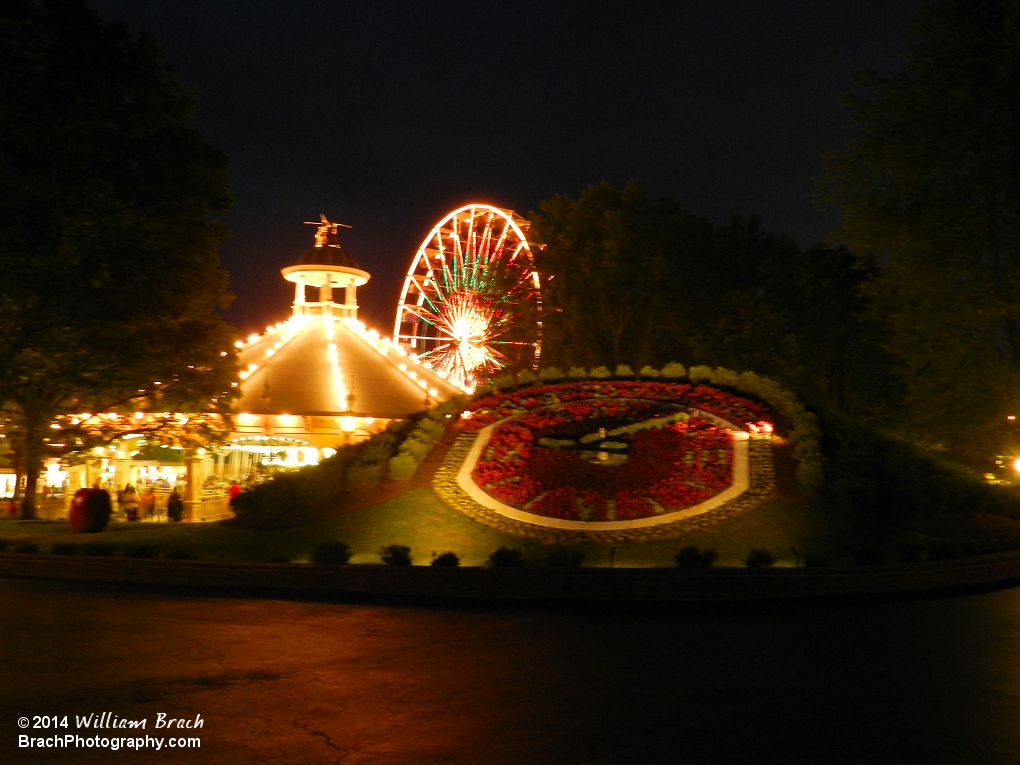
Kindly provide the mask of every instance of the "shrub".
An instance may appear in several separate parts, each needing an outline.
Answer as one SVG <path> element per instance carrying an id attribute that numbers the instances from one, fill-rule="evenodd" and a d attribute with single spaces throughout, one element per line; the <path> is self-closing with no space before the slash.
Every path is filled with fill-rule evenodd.
<path id="1" fill-rule="evenodd" d="M 153 545 L 139 544 L 125 545 L 124 552 L 125 557 L 144 559 L 149 559 L 158 557 L 159 553 L 159 549 Z"/>
<path id="2" fill-rule="evenodd" d="M 604 366 L 597 366 L 590 371 L 589 376 L 593 378 L 601 379 L 610 377 L 611 375 L 610 371 Z"/>
<path id="3" fill-rule="evenodd" d="M 80 547 L 77 543 L 63 542 L 55 542 L 51 548 L 51 553 L 55 555 L 74 555 L 78 553 Z"/>
<path id="4" fill-rule="evenodd" d="M 752 568 L 772 567 L 776 562 L 776 557 L 767 550 L 759 548 L 752 548 L 744 559 L 745 567 Z"/>
<path id="5" fill-rule="evenodd" d="M 82 551 L 83 555 L 108 557 L 113 555 L 115 551 L 115 545 L 107 542 L 87 542 L 82 545 Z"/>
<path id="6" fill-rule="evenodd" d="M 303 472 L 279 475 L 275 478 L 237 495 L 231 506 L 238 517 L 253 525 L 270 525 L 292 513 L 299 513 L 306 507 L 301 492 Z"/>
<path id="7" fill-rule="evenodd" d="M 350 548 L 346 543 L 338 540 L 329 540 L 321 543 L 316 546 L 312 554 L 312 563 L 319 565 L 347 565 L 352 555 Z M 275 560 L 270 562 L 290 562 L 285 559 L 281 561 Z"/>
<path id="8" fill-rule="evenodd" d="M 71 502 L 68 517 L 71 531 L 75 533 L 96 533 L 104 530 L 112 513 L 112 506 L 109 493 L 101 489 L 79 489 L 75 494 Z"/>
<path id="9" fill-rule="evenodd" d="M 6 538 L 0 538 L 0 552 L 5 552 L 8 548 L 10 540 Z"/>
<path id="10" fill-rule="evenodd" d="M 430 566 L 449 567 L 458 567 L 460 564 L 459 556 L 452 552 L 445 552 L 435 557 L 431 562 Z"/>
<path id="11" fill-rule="evenodd" d="M 588 377 L 588 375 L 584 367 L 571 367 L 568 371 L 568 377 L 574 379 L 582 379 Z"/>
<path id="12" fill-rule="evenodd" d="M 434 440 L 425 440 L 414 435 L 403 442 L 401 446 L 397 457 L 405 455 L 412 457 L 416 466 L 421 463 L 430 451 L 434 443 Z M 391 458 L 391 471 L 393 462 Z"/>
<path id="13" fill-rule="evenodd" d="M 413 457 L 407 454 L 399 454 L 389 460 L 389 468 L 391 477 L 397 481 L 401 481 L 408 480 L 413 477 L 417 469 L 418 463 Z"/>
<path id="14" fill-rule="evenodd" d="M 183 561 L 192 560 L 198 560 L 198 555 L 189 550 L 179 549 L 175 549 L 166 553 L 165 558 L 168 560 L 179 560 Z"/>
<path id="15" fill-rule="evenodd" d="M 412 565 L 412 559 L 410 547 L 403 545 L 389 545 L 380 549 L 379 554 L 385 564 L 391 566 L 408 566 Z"/>
<path id="16" fill-rule="evenodd" d="M 539 378 L 544 382 L 552 383 L 562 380 L 566 377 L 565 373 L 556 367 L 548 367 L 540 370 L 538 374 Z"/>
<path id="17" fill-rule="evenodd" d="M 681 378 L 687 376 L 687 371 L 683 364 L 675 362 L 669 362 L 661 369 L 661 376 L 668 378 Z"/>
<path id="18" fill-rule="evenodd" d="M 713 384 L 733 387 L 737 387 L 739 377 L 737 373 L 726 368 L 718 367 L 712 370 L 710 379 Z"/>
<path id="19" fill-rule="evenodd" d="M 411 437 L 430 443 L 440 439 L 443 435 L 445 431 L 445 425 L 430 415 L 436 414 L 434 409 L 428 417 L 423 418 L 414 429 Z"/>
<path id="20" fill-rule="evenodd" d="M 488 559 L 488 565 L 492 567 L 524 567 L 525 563 L 520 551 L 501 546 L 490 555 Z"/>
<path id="21" fill-rule="evenodd" d="M 688 546 L 681 549 L 674 558 L 678 568 L 707 568 L 712 567 L 718 558 L 718 554 L 716 550 L 710 548 L 702 551 L 696 546 Z"/>
<path id="22" fill-rule="evenodd" d="M 494 377 L 492 380 L 492 385 L 498 390 L 506 392 L 514 390 L 517 386 L 516 378 L 511 373 L 504 373 Z"/>
<path id="23" fill-rule="evenodd" d="M 647 365 L 642 367 L 639 373 L 640 377 L 658 377 L 660 373 L 653 367 Z"/>
<path id="24" fill-rule="evenodd" d="M 384 462 L 392 456 L 398 443 L 398 437 L 392 432 L 383 432 L 373 436 L 368 440 L 358 445 L 358 463 L 366 465 Z"/>
<path id="25" fill-rule="evenodd" d="M 349 486 L 372 486 L 377 485 L 381 477 L 381 470 L 379 464 L 366 464 L 356 463 L 349 468 L 347 475 L 347 482 Z"/>
<path id="26" fill-rule="evenodd" d="M 14 548 L 14 552 L 26 554 L 34 554 L 39 552 L 39 547 L 34 542 L 26 540 L 21 542 Z"/>
<path id="27" fill-rule="evenodd" d="M 631 377 L 635 374 L 632 368 L 629 365 L 621 364 L 616 367 L 614 372 L 614 376 L 619 377 Z"/>
<path id="28" fill-rule="evenodd" d="M 517 374 L 516 378 L 518 385 L 522 386 L 530 385 L 538 381 L 538 376 L 532 371 L 528 369 L 524 369 Z"/>
<path id="29" fill-rule="evenodd" d="M 692 367 L 688 371 L 688 375 L 691 381 L 696 383 L 699 382 L 710 381 L 713 375 L 713 371 L 712 368 L 704 365 L 697 365 Z"/>
<path id="30" fill-rule="evenodd" d="M 566 568 L 579 567 L 582 565 L 585 555 L 583 550 L 559 545 L 555 545 L 549 548 L 544 561 L 544 566 L 552 568 Z"/>

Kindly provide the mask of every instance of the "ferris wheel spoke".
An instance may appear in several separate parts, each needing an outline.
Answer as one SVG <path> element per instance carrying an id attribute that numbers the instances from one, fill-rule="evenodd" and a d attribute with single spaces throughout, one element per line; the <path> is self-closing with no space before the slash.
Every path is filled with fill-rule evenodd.
<path id="1" fill-rule="evenodd" d="M 418 355 L 452 382 L 470 391 L 480 377 L 516 363 L 532 363 L 539 356 L 541 301 L 530 251 L 526 238 L 512 213 L 488 205 L 471 204 L 454 211 L 433 228 L 419 250 L 402 292 L 393 341 L 412 346 Z"/>

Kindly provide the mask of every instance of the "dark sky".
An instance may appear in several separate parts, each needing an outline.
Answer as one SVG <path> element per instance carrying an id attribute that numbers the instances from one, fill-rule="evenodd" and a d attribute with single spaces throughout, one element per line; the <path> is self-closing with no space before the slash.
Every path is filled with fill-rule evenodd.
<path id="1" fill-rule="evenodd" d="M 229 155 L 237 202 L 229 221 L 235 235 L 221 253 L 238 299 L 226 317 L 245 331 L 286 317 L 293 292 L 278 274 L 311 244 L 311 221 L 321 212 L 355 227 L 342 238 L 346 248 L 374 278 L 358 292 L 364 319 L 381 330 L 391 325 L 403 276 L 420 241 L 447 211 L 470 201 L 485 201 L 526 214 L 555 193 L 575 196 L 591 183 L 638 181 L 655 196 L 672 196 L 689 209 L 721 221 L 733 214 L 759 213 L 767 226 L 809 244 L 822 239 L 837 219 L 811 202 L 824 148 L 841 142 L 846 120 L 833 96 L 861 68 L 895 71 L 900 50 L 909 43 L 918 0 L 694 0 L 670 2 L 509 2 L 286 0 L 93 0 L 100 14 L 152 32 L 162 43 L 168 59 L 201 94 L 198 128 Z"/>

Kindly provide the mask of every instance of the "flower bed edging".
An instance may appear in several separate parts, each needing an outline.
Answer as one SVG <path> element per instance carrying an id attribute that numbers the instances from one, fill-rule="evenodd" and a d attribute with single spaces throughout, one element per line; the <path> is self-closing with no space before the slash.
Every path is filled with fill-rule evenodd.
<path id="1" fill-rule="evenodd" d="M 481 504 L 461 487 L 458 477 L 476 441 L 477 434 L 465 432 L 458 436 L 433 477 L 433 488 L 438 497 L 452 508 L 477 521 L 510 535 L 549 542 L 574 543 L 585 541 L 604 543 L 634 542 L 676 537 L 703 530 L 748 511 L 766 499 L 775 487 L 770 436 L 752 434 L 748 441 L 749 488 L 738 496 L 701 513 L 649 526 L 633 526 L 634 522 L 627 522 L 627 528 L 562 528 L 517 520 Z"/>

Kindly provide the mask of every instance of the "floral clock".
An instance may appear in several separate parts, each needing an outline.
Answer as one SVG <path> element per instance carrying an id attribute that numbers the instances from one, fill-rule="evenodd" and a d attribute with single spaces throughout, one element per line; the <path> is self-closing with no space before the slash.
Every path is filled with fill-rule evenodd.
<path id="1" fill-rule="evenodd" d="M 508 394 L 496 394 L 476 400 L 461 416 L 464 430 L 436 477 L 436 492 L 451 505 L 488 524 L 524 536 L 548 536 L 550 532 L 582 532 L 585 536 L 627 539 L 672 535 L 721 520 L 758 503 L 771 487 L 771 414 L 760 404 L 708 386 L 677 383 L 588 381 L 527 388 Z M 620 532 L 644 530 L 642 534 L 620 536 Z"/>

